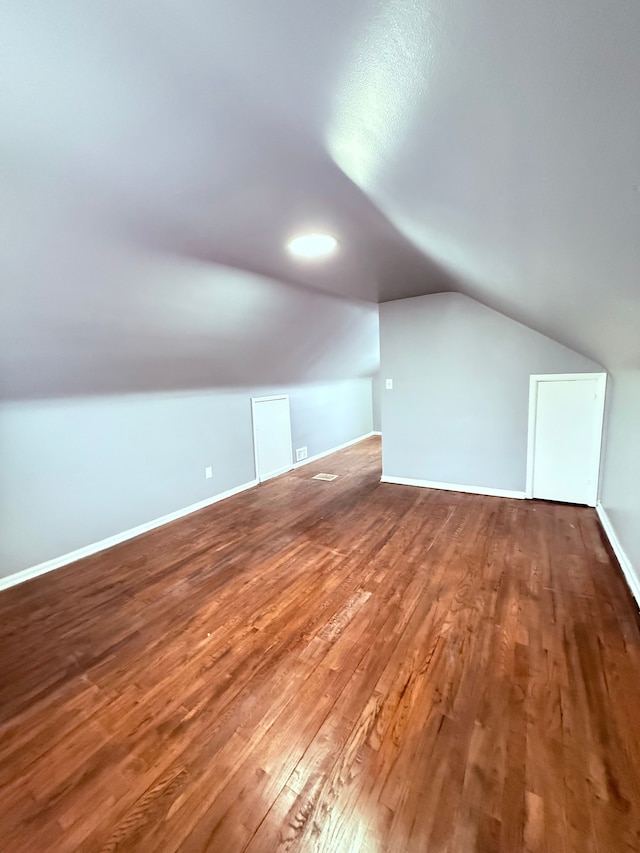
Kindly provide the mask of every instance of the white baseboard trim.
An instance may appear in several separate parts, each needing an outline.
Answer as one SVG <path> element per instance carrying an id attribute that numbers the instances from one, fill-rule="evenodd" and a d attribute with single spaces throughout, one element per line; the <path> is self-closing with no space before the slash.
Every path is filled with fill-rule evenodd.
<path id="1" fill-rule="evenodd" d="M 416 479 L 397 477 L 392 477 L 384 475 L 380 478 L 382 483 L 386 483 L 421 487 L 442 490 L 489 496 L 513 498 L 518 499 L 525 499 L 525 495 L 524 491 L 517 491 L 497 489 L 486 487 L 462 485 Z"/>
<path id="2" fill-rule="evenodd" d="M 380 431 L 374 431 L 370 434 L 373 435 L 378 436 L 382 436 L 382 432 Z"/>
<path id="3" fill-rule="evenodd" d="M 367 439 L 377 434 L 378 433 L 370 432 L 337 446 L 330 449 L 314 455 L 298 462 L 294 463 L 293 469 L 296 469 L 337 452 Z"/>
<path id="4" fill-rule="evenodd" d="M 640 609 L 640 578 L 635 572 L 631 562 L 623 548 L 616 534 L 613 526 L 601 502 L 599 500 L 596 505 L 596 509 L 600 522 L 624 574 L 627 583 L 636 602 Z"/>
<path id="5" fill-rule="evenodd" d="M 166 515 L 79 549 L 0 579 L 0 591 L 59 568 L 104 550 L 204 508 L 258 485 L 258 480 L 253 480 L 239 486 L 216 495 Z"/>

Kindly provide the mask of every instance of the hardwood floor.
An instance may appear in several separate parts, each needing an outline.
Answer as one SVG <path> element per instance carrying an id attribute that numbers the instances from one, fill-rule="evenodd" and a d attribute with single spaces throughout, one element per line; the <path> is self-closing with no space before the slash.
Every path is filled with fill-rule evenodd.
<path id="1" fill-rule="evenodd" d="M 379 439 L 373 439 L 121 545 L 0 594 L 0 843 L 4 851 L 161 851 L 381 853 L 385 851 L 525 851 L 622 853 L 640 850 L 640 637 L 634 605 L 601 540 L 595 513 L 590 509 L 379 484 Z M 333 483 L 310 479 L 321 470 L 341 474 Z"/>

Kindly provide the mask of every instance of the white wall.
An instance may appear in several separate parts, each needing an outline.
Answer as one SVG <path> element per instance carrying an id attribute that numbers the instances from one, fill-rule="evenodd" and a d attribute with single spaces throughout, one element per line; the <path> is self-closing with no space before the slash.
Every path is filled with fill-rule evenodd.
<path id="1" fill-rule="evenodd" d="M 385 303 L 380 308 L 383 451 L 383 475 L 513 491 L 525 490 L 527 445 L 529 374 L 540 373 L 588 372 L 602 370 L 597 364 L 548 338 L 461 294 L 443 293 Z M 384 390 L 384 379 L 393 378 L 393 391 Z"/>
<path id="2" fill-rule="evenodd" d="M 373 427 L 376 432 L 380 432 L 382 427 L 381 424 L 381 404 L 382 406 L 381 376 L 379 370 L 372 378 L 372 393 L 373 415 Z"/>
<path id="3" fill-rule="evenodd" d="M 640 591 L 640 369 L 612 371 L 608 385 L 605 441 L 600 489 L 602 504 L 614 530 L 627 562 L 627 567 L 636 577 L 635 592 Z"/>
<path id="4" fill-rule="evenodd" d="M 315 385 L 166 394 L 140 394 L 125 396 L 6 403 L 0 407 L 0 444 L 3 464 L 0 473 L 0 578 L 84 547 L 253 480 L 255 476 L 250 401 L 250 396 L 285 391 L 290 393 L 293 447 L 308 446 L 309 457 L 367 433 L 372 429 L 371 380 L 363 379 Z M 204 476 L 205 466 L 213 466 L 214 478 L 207 480 Z"/>

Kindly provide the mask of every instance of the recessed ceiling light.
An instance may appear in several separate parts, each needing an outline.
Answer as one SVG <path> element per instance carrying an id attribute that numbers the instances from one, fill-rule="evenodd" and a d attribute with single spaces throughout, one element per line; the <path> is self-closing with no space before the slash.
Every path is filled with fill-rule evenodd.
<path id="1" fill-rule="evenodd" d="M 288 248 L 291 253 L 299 257 L 308 258 L 316 258 L 330 255 L 337 247 L 338 243 L 336 238 L 330 234 L 320 233 L 312 233 L 295 237 L 289 241 Z"/>

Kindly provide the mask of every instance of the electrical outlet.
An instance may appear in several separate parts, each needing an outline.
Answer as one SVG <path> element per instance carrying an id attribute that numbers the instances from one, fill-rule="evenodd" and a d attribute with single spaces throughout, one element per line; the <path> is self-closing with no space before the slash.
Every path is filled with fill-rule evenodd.
<path id="1" fill-rule="evenodd" d="M 208 479 L 212 478 L 213 474 L 212 467 L 211 468 L 210 466 L 205 468 L 205 478 Z"/>
<path id="2" fill-rule="evenodd" d="M 307 458 L 308 454 L 307 448 L 306 446 L 301 448 L 296 449 L 296 461 L 301 461 Z"/>
<path id="3" fill-rule="evenodd" d="M 391 379 L 386 379 L 385 385 L 385 389 L 388 390 L 392 390 L 393 388 L 393 380 Z"/>

